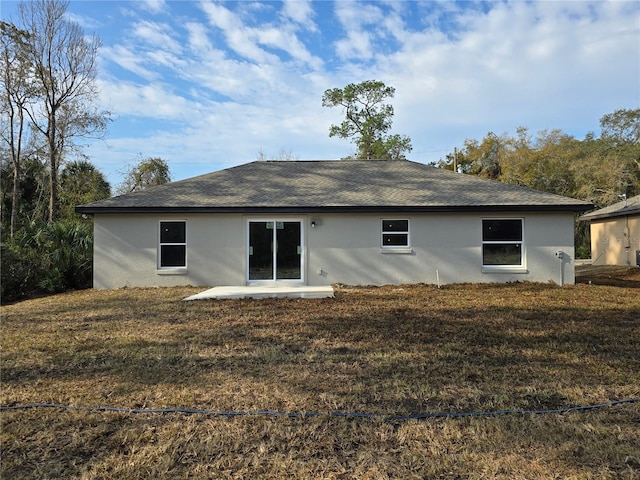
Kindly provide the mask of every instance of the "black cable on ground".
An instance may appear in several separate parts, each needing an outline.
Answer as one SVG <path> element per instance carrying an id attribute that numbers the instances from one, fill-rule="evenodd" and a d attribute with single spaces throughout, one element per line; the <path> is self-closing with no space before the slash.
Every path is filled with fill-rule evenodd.
<path id="1" fill-rule="evenodd" d="M 542 410 L 531 410 L 517 409 L 475 412 L 449 412 L 400 415 L 388 414 L 377 414 L 353 412 L 328 412 L 324 413 L 316 412 L 304 413 L 272 411 L 268 410 L 258 411 L 220 411 L 186 408 L 136 408 L 114 407 L 95 407 L 77 406 L 48 403 L 41 403 L 7 406 L 0 406 L 0 412 L 5 411 L 44 408 L 52 408 L 77 411 L 110 412 L 137 414 L 168 414 L 172 413 L 205 415 L 212 416 L 278 416 L 292 418 L 308 418 L 325 416 L 336 417 L 379 419 L 402 421 L 417 419 L 476 417 L 510 415 L 529 415 L 560 414 L 572 412 L 586 411 L 625 404 L 630 404 L 640 402 L 640 398 L 633 398 L 592 405 L 579 406 Z"/>

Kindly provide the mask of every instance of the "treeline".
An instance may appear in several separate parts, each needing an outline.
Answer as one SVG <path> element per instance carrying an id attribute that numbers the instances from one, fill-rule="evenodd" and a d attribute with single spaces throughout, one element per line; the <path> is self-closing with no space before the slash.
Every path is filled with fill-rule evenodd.
<path id="1" fill-rule="evenodd" d="M 481 140 L 467 139 L 458 151 L 448 154 L 445 159 L 438 162 L 439 167 L 454 170 L 454 162 L 458 171 L 504 182 L 589 201 L 600 207 L 617 202 L 622 194 L 632 196 L 640 193 L 640 108 L 618 110 L 600 119 L 601 132 L 598 138 L 595 133 L 590 133 L 581 141 L 559 130 L 543 130 L 532 136 L 526 127 L 517 128 L 515 136 L 504 133 L 500 135 L 490 132 Z"/>
<path id="2" fill-rule="evenodd" d="M 0 21 L 0 193 L 1 259 L 0 299 L 3 303 L 36 294 L 91 287 L 92 278 L 93 227 L 91 218 L 81 218 L 74 213 L 75 206 L 111 196 L 111 187 L 103 175 L 82 153 L 85 140 L 105 137 L 110 113 L 98 109 L 97 74 L 97 52 L 101 43 L 98 37 L 86 34 L 79 25 L 68 18 L 67 13 L 69 2 L 65 0 L 32 0 L 19 3 L 16 23 Z M 169 180 L 169 170 L 165 161 L 158 158 L 141 159 L 127 174 L 117 193 L 129 192 Z"/>
<path id="3" fill-rule="evenodd" d="M 552 193 L 589 201 L 601 208 L 619 201 L 624 194 L 628 197 L 640 194 L 640 108 L 632 109 L 621 109 L 600 118 L 600 134 L 590 133 L 583 139 L 579 140 L 559 130 L 542 130 L 534 136 L 524 127 L 517 128 L 515 135 L 489 133 L 481 140 L 467 139 L 459 150 L 455 150 L 437 163 L 439 167 Z M 588 225 L 581 222 L 576 224 L 576 247 L 578 257 L 587 258 L 590 253 Z"/>
<path id="4" fill-rule="evenodd" d="M 58 216 L 54 222 L 48 221 L 48 163 L 35 154 L 26 159 L 20 178 L 19 195 L 14 206 L 11 192 L 14 176 L 8 163 L 3 161 L 0 171 L 0 194 L 2 236 L 1 251 L 1 290 L 3 303 L 38 294 L 54 293 L 70 289 L 83 289 L 92 287 L 93 265 L 93 222 L 91 217 L 83 218 L 75 213 L 75 206 L 111 197 L 112 191 L 111 186 L 102 173 L 87 160 L 64 162 L 60 175 Z M 116 195 L 140 190 L 171 181 L 168 163 L 158 157 L 140 158 L 128 169 L 121 184 L 115 190 Z M 10 217 L 13 211 L 17 212 L 15 230 L 11 236 Z"/>
<path id="5" fill-rule="evenodd" d="M 90 222 L 76 217 L 73 211 L 75 204 L 111 196 L 110 187 L 102 175 L 82 155 L 82 139 L 104 137 L 110 113 L 98 110 L 96 79 L 97 67 L 96 55 L 101 41 L 94 35 L 87 35 L 79 25 L 66 17 L 68 0 L 35 0 L 19 3 L 16 23 L 0 22 L 1 125 L 0 164 L 2 247 L 1 297 L 3 302 L 40 292 L 52 292 L 91 285 L 92 226 Z M 75 162 L 68 162 L 72 158 L 80 159 Z"/>
<path id="6" fill-rule="evenodd" d="M 85 219 L 73 213 L 75 206 L 111 196 L 111 187 L 102 174 L 88 161 L 69 162 L 61 170 L 59 190 L 59 210 L 56 220 L 48 221 L 48 164 L 35 154 L 26 160 L 19 179 L 20 194 L 15 205 L 12 193 L 13 176 L 11 168 L 4 162 L 0 171 L 2 221 L 1 266 L 1 294 L 3 303 L 38 294 L 53 293 L 71 289 L 89 288 L 92 283 L 93 226 L 91 217 Z M 14 228 L 12 233 L 10 217 L 12 212 L 16 213 Z"/>

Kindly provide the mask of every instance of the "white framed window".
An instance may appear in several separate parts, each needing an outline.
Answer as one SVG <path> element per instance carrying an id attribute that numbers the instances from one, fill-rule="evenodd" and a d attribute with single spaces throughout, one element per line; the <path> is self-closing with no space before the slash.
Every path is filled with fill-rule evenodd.
<path id="1" fill-rule="evenodd" d="M 524 220 L 521 218 L 490 218 L 482 220 L 482 258 L 483 268 L 488 269 L 516 269 L 525 267 L 524 248 Z"/>
<path id="2" fill-rule="evenodd" d="M 381 219 L 381 246 L 383 250 L 403 250 L 410 249 L 410 242 L 409 219 Z"/>
<path id="3" fill-rule="evenodd" d="M 186 221 L 160 221 L 159 228 L 158 267 L 160 270 L 167 269 L 185 269 L 187 265 L 187 255 Z"/>

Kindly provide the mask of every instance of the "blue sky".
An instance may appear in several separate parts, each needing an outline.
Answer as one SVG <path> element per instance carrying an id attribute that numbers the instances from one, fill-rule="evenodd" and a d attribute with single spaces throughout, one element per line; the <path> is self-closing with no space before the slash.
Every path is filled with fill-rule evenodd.
<path id="1" fill-rule="evenodd" d="M 425 163 L 437 161 L 469 138 L 481 139 L 489 132 L 514 134 L 517 127 L 527 126 L 532 134 L 543 129 L 558 129 L 582 139 L 590 130 L 599 133 L 599 117 L 616 109 L 640 107 L 640 2 L 634 1 L 506 1 L 498 2 L 408 1 L 235 2 L 142 0 L 132 1 L 71 1 L 67 14 L 87 31 L 100 35 L 103 45 L 99 54 L 100 104 L 114 115 L 106 140 L 93 142 L 84 151 L 116 188 L 127 168 L 141 157 L 158 156 L 168 161 L 174 181 L 255 160 L 261 151 L 268 159 L 285 151 L 300 159 L 339 159 L 355 151 L 350 142 L 328 136 L 329 125 L 343 121 L 343 111 L 321 107 L 323 91 L 374 78 L 396 88 L 393 132 L 410 136 L 414 147 L 408 158 Z M 16 2 L 2 1 L 2 19 L 15 20 Z"/>

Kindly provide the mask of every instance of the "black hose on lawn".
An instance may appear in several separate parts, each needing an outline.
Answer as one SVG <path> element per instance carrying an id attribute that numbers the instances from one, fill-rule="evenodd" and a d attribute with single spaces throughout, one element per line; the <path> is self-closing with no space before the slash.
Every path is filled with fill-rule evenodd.
<path id="1" fill-rule="evenodd" d="M 325 416 L 336 417 L 379 419 L 402 421 L 417 419 L 475 417 L 509 415 L 529 415 L 558 414 L 591 410 L 620 405 L 640 402 L 640 398 L 633 398 L 592 405 L 579 406 L 542 410 L 531 410 L 517 409 L 477 412 L 449 412 L 400 415 L 378 414 L 351 412 L 331 412 L 323 413 L 317 412 L 297 413 L 272 411 L 268 410 L 260 411 L 220 411 L 186 408 L 136 408 L 114 407 L 95 407 L 77 406 L 48 403 L 41 403 L 7 406 L 0 406 L 0 412 L 5 411 L 44 408 L 53 408 L 77 411 L 112 412 L 136 414 L 168 414 L 173 413 L 206 415 L 213 416 L 278 416 L 292 418 L 308 418 Z"/>

